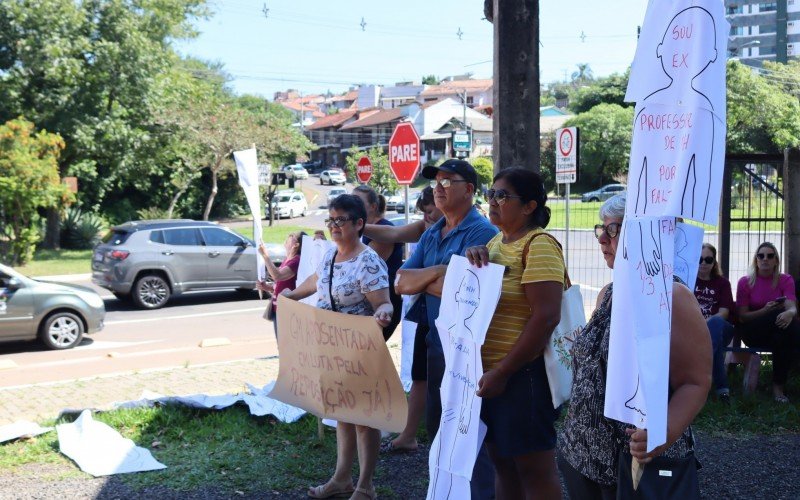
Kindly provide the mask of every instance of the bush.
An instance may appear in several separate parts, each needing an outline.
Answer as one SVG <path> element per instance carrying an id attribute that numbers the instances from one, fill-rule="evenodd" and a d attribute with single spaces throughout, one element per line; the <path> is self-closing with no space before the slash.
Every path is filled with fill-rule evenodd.
<path id="1" fill-rule="evenodd" d="M 62 247 L 68 249 L 92 249 L 100 240 L 101 234 L 107 226 L 106 221 L 98 215 L 93 213 L 83 213 L 78 207 L 69 207 L 62 222 L 61 231 L 61 239 Z"/>
<path id="2" fill-rule="evenodd" d="M 168 214 L 168 210 L 157 207 L 148 207 L 150 208 L 141 209 L 136 212 L 139 220 L 148 220 L 169 219 Z M 179 218 L 177 215 L 173 214 L 174 218 Z"/>

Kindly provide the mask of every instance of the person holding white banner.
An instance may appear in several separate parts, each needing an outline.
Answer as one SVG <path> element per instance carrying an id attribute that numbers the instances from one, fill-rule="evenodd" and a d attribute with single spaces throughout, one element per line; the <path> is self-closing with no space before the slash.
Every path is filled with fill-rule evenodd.
<path id="1" fill-rule="evenodd" d="M 301 231 L 288 234 L 284 244 L 286 252 L 286 257 L 279 267 L 275 266 L 271 259 L 266 246 L 262 243 L 258 249 L 264 260 L 267 272 L 274 282 L 259 281 L 257 284 L 258 289 L 272 294 L 271 318 L 277 339 L 277 296 L 285 289 L 293 290 L 296 286 L 296 280 L 297 272 L 299 267 L 302 247 L 302 241 L 306 233 Z"/>
<path id="2" fill-rule="evenodd" d="M 573 352 L 574 375 L 570 405 L 558 442 L 558 462 L 570 498 L 591 499 L 614 499 L 616 495 L 620 454 L 628 452 L 641 463 L 647 464 L 654 457 L 685 458 L 693 453 L 694 444 L 690 424 L 704 405 L 711 383 L 712 352 L 708 328 L 692 291 L 679 283 L 673 283 L 673 307 L 669 359 L 669 394 L 666 443 L 647 453 L 647 429 L 633 429 L 627 424 L 604 417 L 611 317 L 612 284 L 606 285 L 600 292 L 595 312 L 575 342 Z M 608 267 L 613 268 L 622 229 L 626 200 L 625 195 L 618 195 L 606 201 L 599 211 L 602 224 L 595 225 L 595 234 Z"/>
<path id="3" fill-rule="evenodd" d="M 477 396 L 482 397 L 481 420 L 487 425 L 486 442 L 496 472 L 495 489 L 497 498 L 561 498 L 561 489 L 555 462 L 556 431 L 554 425 L 559 413 L 553 406 L 544 360 L 544 350 L 555 328 L 559 324 L 565 273 L 565 263 L 558 243 L 544 231 L 550 220 L 550 209 L 545 205 L 547 197 L 541 177 L 533 171 L 517 168 L 508 168 L 500 171 L 494 178 L 492 188 L 487 191 L 490 221 L 502 231 L 485 245 L 468 248 L 465 255 L 478 268 L 491 262 L 505 267 L 500 298 L 488 329 L 481 353 L 484 372 L 478 383 Z"/>

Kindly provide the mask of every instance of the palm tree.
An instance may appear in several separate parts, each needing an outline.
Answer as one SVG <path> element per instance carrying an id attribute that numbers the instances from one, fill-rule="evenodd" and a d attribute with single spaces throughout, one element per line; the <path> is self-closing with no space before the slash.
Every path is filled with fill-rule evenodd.
<path id="1" fill-rule="evenodd" d="M 573 84 L 581 84 L 594 79 L 593 72 L 588 63 L 577 63 L 577 71 L 573 72 L 571 76 Z"/>

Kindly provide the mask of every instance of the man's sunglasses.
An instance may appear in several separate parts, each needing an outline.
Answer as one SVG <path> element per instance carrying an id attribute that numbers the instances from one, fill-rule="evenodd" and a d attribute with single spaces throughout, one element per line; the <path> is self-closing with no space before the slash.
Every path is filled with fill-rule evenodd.
<path id="1" fill-rule="evenodd" d="M 701 257 L 699 261 L 700 264 L 704 264 L 702 263 L 708 264 L 712 264 L 714 261 L 714 257 L 709 256 L 707 257 Z"/>
<path id="2" fill-rule="evenodd" d="M 496 201 L 500 205 L 504 204 L 508 199 L 521 199 L 523 197 L 509 194 L 506 190 L 500 189 L 490 189 L 486 191 L 486 197 L 489 202 Z"/>
<path id="3" fill-rule="evenodd" d="M 594 233 L 596 238 L 598 239 L 605 233 L 609 238 L 614 239 L 619 235 L 622 224 L 618 223 L 611 223 L 607 225 L 598 224 L 594 226 Z"/>
<path id="4" fill-rule="evenodd" d="M 763 259 L 771 260 L 775 258 L 775 253 L 758 253 L 756 257 L 760 260 L 765 260 Z"/>

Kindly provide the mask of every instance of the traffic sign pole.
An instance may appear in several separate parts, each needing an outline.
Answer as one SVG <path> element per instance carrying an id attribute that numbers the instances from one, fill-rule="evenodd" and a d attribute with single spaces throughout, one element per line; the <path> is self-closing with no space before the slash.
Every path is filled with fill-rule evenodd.
<path id="1" fill-rule="evenodd" d="M 565 183 L 565 226 L 566 230 L 565 241 L 565 265 L 569 268 L 569 226 L 570 204 L 570 191 L 571 183 L 576 182 L 578 176 L 579 160 L 579 129 L 575 127 L 556 129 L 556 183 Z"/>

